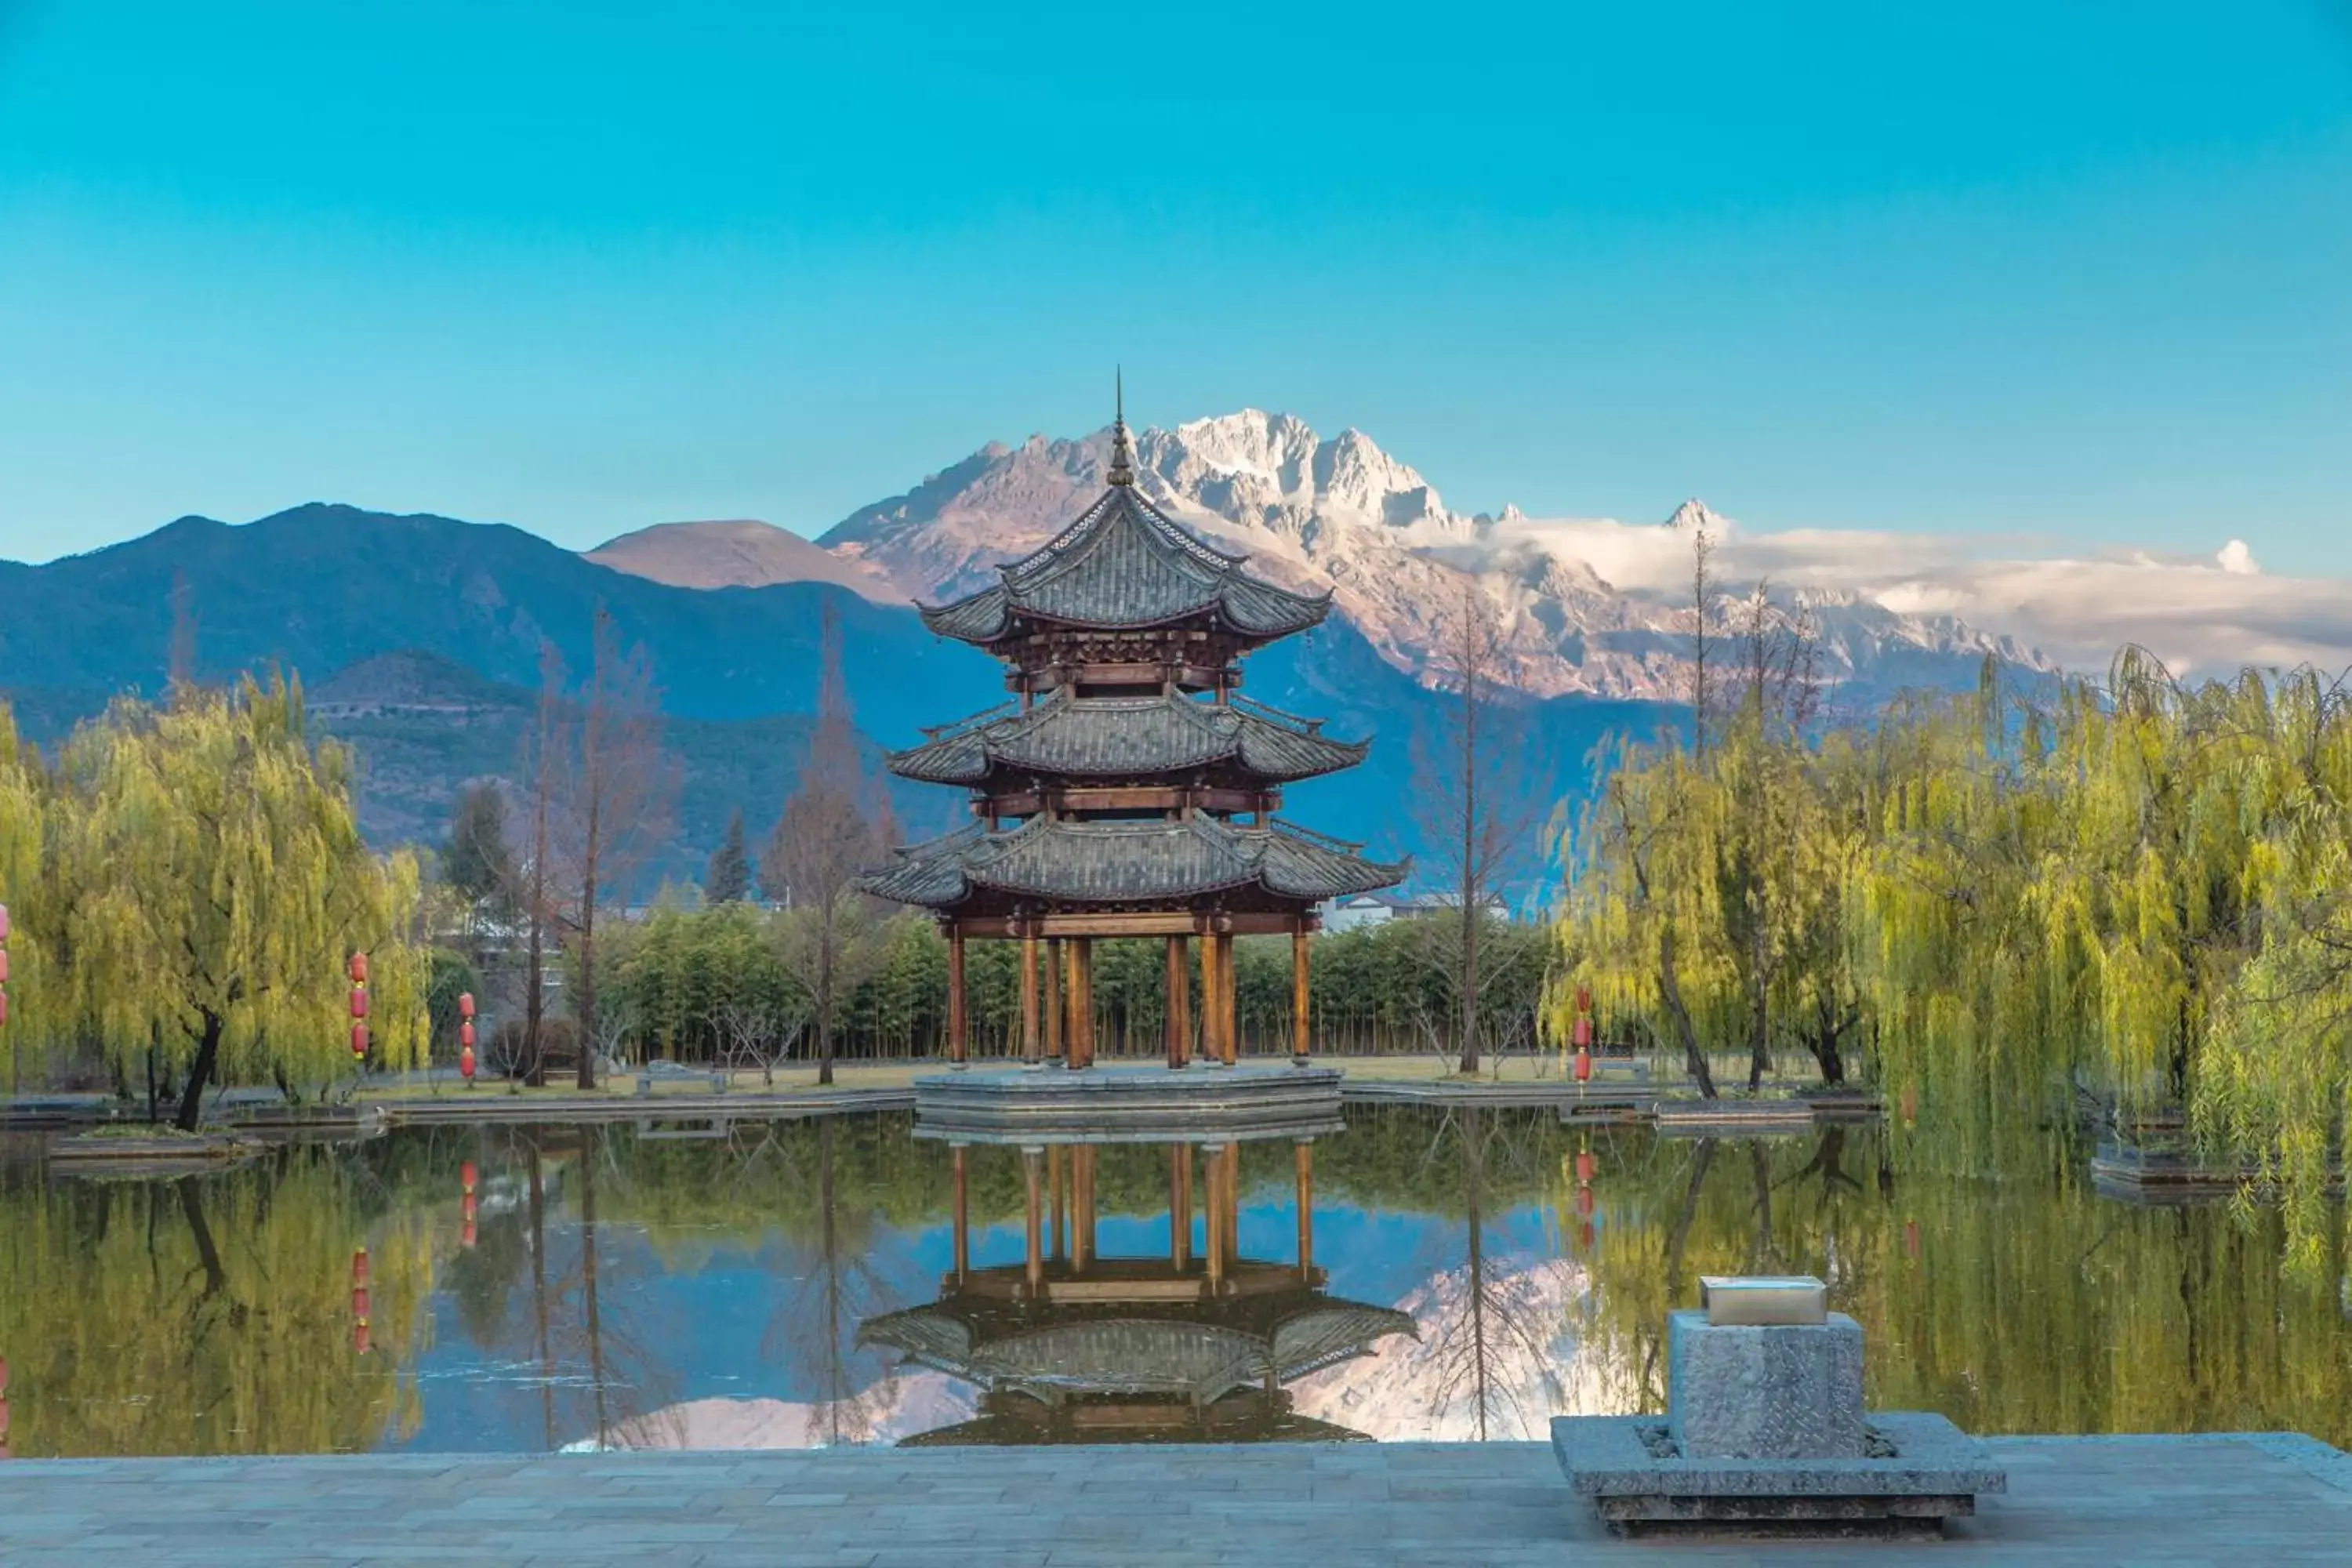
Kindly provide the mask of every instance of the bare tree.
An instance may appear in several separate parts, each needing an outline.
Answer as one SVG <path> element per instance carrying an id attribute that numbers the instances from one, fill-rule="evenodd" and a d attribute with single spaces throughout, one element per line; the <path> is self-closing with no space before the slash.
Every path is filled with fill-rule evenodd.
<path id="1" fill-rule="evenodd" d="M 1692 627 L 1693 668 L 1691 685 L 1695 751 L 1703 755 L 1706 748 L 1708 710 L 1711 699 L 1708 683 L 1709 621 L 1714 595 L 1710 567 L 1715 546 L 1703 512 L 1694 521 L 1692 536 L 1693 571 Z"/>
<path id="2" fill-rule="evenodd" d="M 634 873 L 667 834 L 677 782 L 676 769 L 663 750 L 659 710 L 650 668 L 642 648 L 623 650 L 612 614 L 600 605 L 596 616 L 592 672 L 581 703 L 576 749 L 567 748 L 561 852 L 564 871 L 565 921 L 576 942 L 581 984 L 573 1012 L 582 1041 L 577 1082 L 582 1090 L 594 1088 L 594 1045 L 598 1038 L 595 955 L 596 920 L 600 910 L 627 889 Z"/>
<path id="3" fill-rule="evenodd" d="M 774 1070 L 803 1032 L 804 1020 L 782 1016 L 774 1007 L 758 997 L 728 997 L 712 1007 L 708 1015 L 717 1044 L 719 1066 L 728 1072 L 745 1066 L 759 1068 L 764 1084 L 772 1088 Z"/>
<path id="4" fill-rule="evenodd" d="M 523 1076 L 527 1083 L 537 1088 L 545 1081 L 543 1037 L 545 943 L 551 909 L 551 852 L 557 773 L 558 726 L 566 676 L 561 657 L 551 642 L 542 642 L 540 662 L 541 685 L 531 733 L 524 739 L 520 773 L 529 784 L 530 843 L 519 863 L 510 858 L 506 868 L 513 882 L 513 900 L 524 917 L 526 929 L 524 1049 Z"/>
<path id="5" fill-rule="evenodd" d="M 1456 615 L 1443 627 L 1433 665 L 1445 697 L 1415 744 L 1413 794 L 1421 844 L 1452 907 L 1425 918 L 1423 950 L 1444 976 L 1455 1005 L 1462 1073 L 1475 1073 L 1480 1068 L 1481 928 L 1539 865 L 1538 829 L 1549 809 L 1552 775 L 1536 727 L 1514 721 L 1529 703 L 1503 615 L 1475 576 L 1464 575 Z"/>
<path id="6" fill-rule="evenodd" d="M 881 784 L 867 775 L 841 668 L 841 636 L 836 610 L 826 602 L 822 628 L 823 662 L 816 729 L 794 792 L 785 802 L 760 868 L 763 889 L 786 908 L 778 923 L 778 956 L 811 999 L 810 1021 L 815 1028 L 820 1085 L 834 1082 L 835 1023 L 842 1002 L 887 962 L 888 939 L 884 906 L 862 890 L 857 878 L 886 858 L 897 832 Z"/>

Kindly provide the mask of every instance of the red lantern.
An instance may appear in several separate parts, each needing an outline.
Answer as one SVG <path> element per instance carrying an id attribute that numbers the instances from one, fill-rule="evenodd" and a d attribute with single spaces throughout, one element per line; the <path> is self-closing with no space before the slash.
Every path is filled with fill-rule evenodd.
<path id="1" fill-rule="evenodd" d="M 1579 1151 L 1575 1160 L 1576 1177 L 1580 1184 L 1590 1184 L 1595 1173 L 1596 1163 L 1592 1153 L 1588 1150 Z"/>
<path id="2" fill-rule="evenodd" d="M 476 1246 L 478 1238 L 478 1227 L 474 1219 L 469 1216 L 465 1219 L 461 1227 L 461 1247 L 467 1249 L 471 1249 Z"/>
<path id="3" fill-rule="evenodd" d="M 460 1066 L 461 1075 L 468 1088 L 472 1087 L 477 1069 L 475 1052 L 472 1043 L 468 1039 L 461 1052 Z"/>
<path id="4" fill-rule="evenodd" d="M 369 1016 L 368 993 L 363 989 L 355 988 L 351 994 L 351 1016 L 355 1019 L 364 1019 Z"/>
<path id="5" fill-rule="evenodd" d="M 9 976 L 7 950 L 4 947 L 0 947 L 0 984 L 5 984 Z"/>
<path id="6" fill-rule="evenodd" d="M 366 1286 L 357 1286 L 352 1290 L 352 1310 L 355 1319 L 362 1323 L 368 1321 L 370 1311 L 370 1293 Z"/>
<path id="7" fill-rule="evenodd" d="M 353 1331 L 353 1349 L 355 1353 L 364 1355 L 370 1352 L 372 1346 L 370 1325 L 364 1320 L 355 1323 Z"/>
<path id="8" fill-rule="evenodd" d="M 469 1020 L 461 1024 L 459 1034 L 460 1046 L 469 1050 L 476 1045 L 476 1033 L 474 1024 Z"/>
<path id="9" fill-rule="evenodd" d="M 1574 1059 L 1574 1078 L 1580 1086 L 1590 1080 L 1592 1069 L 1592 1060 L 1589 1049 L 1579 1047 Z"/>
<path id="10" fill-rule="evenodd" d="M 367 1052 L 369 1042 L 368 1027 L 364 1022 L 354 1022 L 352 1026 L 351 1037 L 351 1050 L 355 1060 L 363 1059 Z"/>
<path id="11" fill-rule="evenodd" d="M 1589 1252 L 1594 1242 L 1594 1228 L 1589 1220 L 1580 1222 L 1579 1232 L 1580 1247 Z"/>
<path id="12" fill-rule="evenodd" d="M 1580 1016 L 1574 1020 L 1572 1031 L 1572 1044 L 1580 1048 L 1590 1047 L 1593 1042 L 1592 1023 L 1590 1016 Z"/>
<path id="13" fill-rule="evenodd" d="M 470 1160 L 461 1163 L 461 1191 L 467 1194 L 471 1194 L 476 1191 L 478 1183 L 478 1171 L 474 1163 Z"/>
<path id="14" fill-rule="evenodd" d="M 352 1268 L 352 1286 L 359 1288 L 366 1286 L 370 1279 L 370 1265 L 367 1252 L 364 1247 L 355 1248 Z"/>
<path id="15" fill-rule="evenodd" d="M 1916 1090 L 1907 1087 L 1901 1097 L 1901 1116 L 1906 1125 L 1915 1121 L 1916 1110 Z"/>
<path id="16" fill-rule="evenodd" d="M 1589 1014 L 1591 1009 L 1591 994 L 1589 987 L 1580 986 L 1577 991 L 1575 1009 L 1578 1014 Z"/>
<path id="17" fill-rule="evenodd" d="M 1589 1219 L 1593 1213 L 1594 1200 L 1591 1189 L 1588 1186 L 1579 1186 L 1576 1196 L 1576 1209 L 1580 1218 Z"/>
<path id="18" fill-rule="evenodd" d="M 355 952 L 350 957 L 348 967 L 349 977 L 354 985 L 366 985 L 368 979 L 368 960 L 366 952 Z"/>
<path id="19" fill-rule="evenodd" d="M 462 1020 L 470 1021 L 476 1015 L 475 1000 L 471 993 L 460 994 L 457 999 L 458 1015 Z"/>
<path id="20" fill-rule="evenodd" d="M 5 904 L 0 904 L 0 942 L 5 942 L 8 938 L 10 928 L 8 912 Z"/>

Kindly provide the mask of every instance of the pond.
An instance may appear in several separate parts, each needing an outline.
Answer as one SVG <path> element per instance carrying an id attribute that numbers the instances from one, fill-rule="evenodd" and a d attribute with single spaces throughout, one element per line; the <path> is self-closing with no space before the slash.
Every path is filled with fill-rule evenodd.
<path id="1" fill-rule="evenodd" d="M 1303 1157 L 1289 1141 L 1241 1144 L 1234 1158 L 1163 1143 L 1054 1152 L 947 1149 L 887 1114 L 695 1126 L 568 1125 L 406 1129 L 360 1144 L 289 1144 L 237 1170 L 166 1181 L 94 1180 L 44 1165 L 38 1139 L 0 1140 L 0 1350 L 15 1456 L 105 1455 L 1219 1438 L 1542 1439 L 1549 1415 L 1661 1408 L 1663 1316 L 1707 1272 L 1815 1272 L 1865 1328 L 1872 1405 L 1937 1411 L 1979 1433 L 2295 1428 L 2339 1444 L 2352 1437 L 2352 1338 L 2336 1260 L 2323 1283 L 2282 1277 L 2276 1216 L 2215 1206 L 2147 1209 L 2102 1199 L 2063 1150 L 2029 1150 L 2000 1173 L 1963 1178 L 1912 1171 L 1876 1127 L 1827 1128 L 1784 1139 L 1690 1140 L 1631 1128 L 1578 1131 L 1542 1110 L 1357 1108 Z M 1032 1171 L 1039 1183 L 1045 1305 L 1027 1302 Z M 1212 1258 L 1223 1277 L 1213 1302 L 1199 1288 Z"/>

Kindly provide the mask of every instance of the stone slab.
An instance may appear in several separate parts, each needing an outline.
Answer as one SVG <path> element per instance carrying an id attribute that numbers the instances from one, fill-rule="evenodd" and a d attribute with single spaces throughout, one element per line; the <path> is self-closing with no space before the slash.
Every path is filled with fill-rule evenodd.
<path id="1" fill-rule="evenodd" d="M 1863 1451 L 1863 1332 L 1851 1316 L 1831 1312 L 1821 1324 L 1738 1325 L 1711 1323 L 1703 1311 L 1686 1310 L 1668 1314 L 1668 1430 L 1677 1448 L 1690 1458 L 1762 1459 L 1829 1459 L 1859 1457 Z"/>
<path id="2" fill-rule="evenodd" d="M 1709 1499 L 1743 1500 L 1959 1498 L 2007 1490 L 2007 1472 L 1993 1461 L 1986 1447 L 1933 1413 L 1888 1412 L 1871 1415 L 1868 1424 L 1893 1447 L 1890 1458 L 1748 1459 L 1658 1458 L 1644 1436 L 1663 1428 L 1656 1417 L 1557 1417 L 1551 1424 L 1553 1452 L 1573 1491 L 1600 1504 L 1623 1499 L 1659 1500 L 1662 1508 L 1676 1500 Z"/>
<path id="3" fill-rule="evenodd" d="M 1090 1068 L 1073 1071 L 1058 1065 L 943 1072 L 916 1079 L 916 1137 L 979 1144 L 1160 1142 L 1181 1139 L 1208 1142 L 1313 1137 L 1341 1131 L 1341 1068 L 1283 1064 L 1223 1067 L 1197 1064 L 1174 1071 L 1163 1066 Z"/>
<path id="4" fill-rule="evenodd" d="M 0 1461 L 0 1563 L 10 1568 L 498 1563 L 592 1568 L 689 1563 L 712 1568 L 909 1563 L 969 1568 L 1012 1564 L 1295 1568 L 1302 1562 L 1348 1568 L 1561 1568 L 1612 1563 L 1666 1568 L 1762 1561 L 1766 1552 L 1706 1542 L 1617 1541 L 1592 1508 L 1572 1500 L 1545 1445 L 1501 1443 L 856 1450 L 466 1456 L 386 1453 L 348 1457 Z M 1947 1525 L 1937 1562 L 2027 1568 L 2258 1563 L 2263 1568 L 2343 1567 L 2352 1530 L 2352 1463 L 2323 1444 L 2266 1434 L 2148 1437 L 1993 1437 L 1987 1445 L 2011 1486 Z M 1823 1540 L 1769 1554 L 1771 1563 L 1808 1568 L 1881 1568 L 1909 1560 L 1879 1541 Z"/>

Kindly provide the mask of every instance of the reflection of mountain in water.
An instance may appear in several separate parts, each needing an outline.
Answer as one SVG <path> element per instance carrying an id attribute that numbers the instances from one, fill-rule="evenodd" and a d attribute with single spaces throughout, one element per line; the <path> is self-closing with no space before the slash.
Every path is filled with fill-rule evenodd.
<path id="1" fill-rule="evenodd" d="M 768 1398 L 737 1399 L 716 1397 L 687 1401 L 616 1424 L 606 1436 L 606 1449 L 684 1449 L 703 1450 L 799 1449 L 829 1446 L 832 1433 L 848 1426 L 861 1433 L 866 1442 L 896 1443 L 912 1434 L 967 1418 L 975 1409 L 970 1394 L 941 1373 L 919 1370 L 887 1376 L 852 1398 L 856 1412 L 845 1414 L 832 1402 L 802 1403 Z M 594 1449 L 593 1439 L 570 1445 L 570 1451 Z"/>
<path id="2" fill-rule="evenodd" d="M 1372 1347 L 1363 1358 L 1305 1376 L 1291 1386 L 1296 1408 L 1303 1415 L 1343 1425 L 1382 1441 L 1547 1440 L 1552 1415 L 1607 1414 L 1597 1381 L 1573 1376 L 1578 1347 L 1571 1311 L 1588 1289 L 1584 1269 L 1571 1259 L 1549 1258 L 1517 1267 L 1453 1269 L 1434 1275 L 1397 1304 L 1416 1326 L 1416 1336 L 1393 1336 Z"/>

